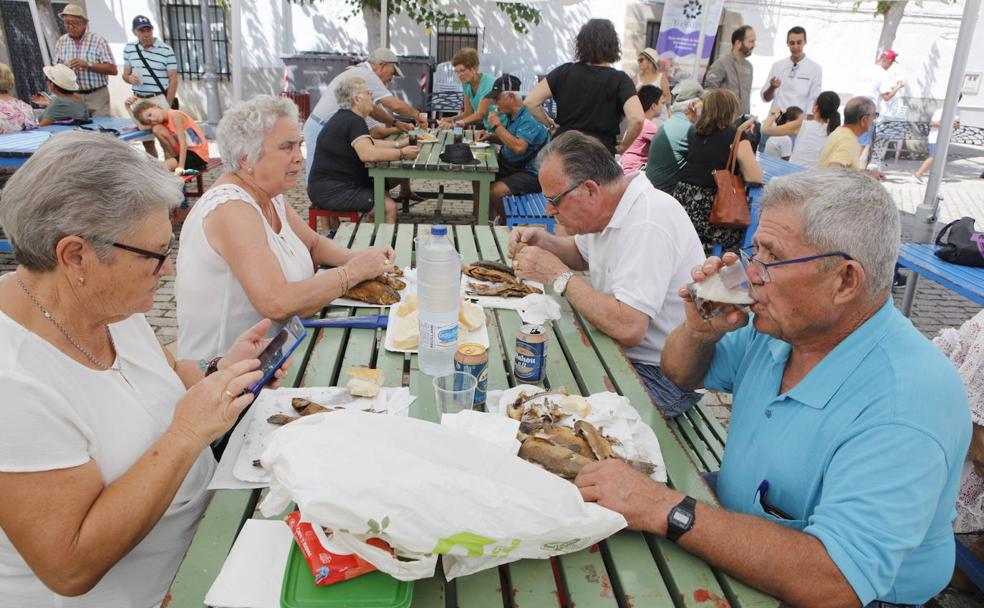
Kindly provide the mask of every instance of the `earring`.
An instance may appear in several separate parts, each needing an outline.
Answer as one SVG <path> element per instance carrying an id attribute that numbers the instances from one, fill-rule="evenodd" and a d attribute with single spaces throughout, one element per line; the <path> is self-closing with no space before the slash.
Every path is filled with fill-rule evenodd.
<path id="1" fill-rule="evenodd" d="M 79 278 L 78 276 L 78 282 L 79 286 L 83 286 L 85 282 L 85 278 L 84 276 L 80 276 Z"/>
<path id="2" fill-rule="evenodd" d="M 248 167 L 247 169 L 247 173 L 250 175 L 254 174 L 253 173 L 253 167 Z"/>

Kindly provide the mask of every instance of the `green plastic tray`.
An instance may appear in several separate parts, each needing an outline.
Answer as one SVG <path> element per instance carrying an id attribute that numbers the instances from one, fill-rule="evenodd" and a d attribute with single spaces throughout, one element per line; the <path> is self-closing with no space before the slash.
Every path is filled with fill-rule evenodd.
<path id="1" fill-rule="evenodd" d="M 281 608 L 329 608 L 340 607 L 363 608 L 408 608 L 412 602 L 413 583 L 400 581 L 387 574 L 378 571 L 363 575 L 354 579 L 322 587 L 315 586 L 311 572 L 301 552 L 296 543 L 292 543 L 284 576 L 281 594 Z"/>

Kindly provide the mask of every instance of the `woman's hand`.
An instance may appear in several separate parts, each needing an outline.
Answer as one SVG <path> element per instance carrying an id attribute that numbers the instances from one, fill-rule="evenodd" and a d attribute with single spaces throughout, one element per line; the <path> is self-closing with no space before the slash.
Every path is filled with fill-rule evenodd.
<path id="1" fill-rule="evenodd" d="M 453 127 L 453 121 L 448 118 L 442 118 L 437 125 L 437 130 L 447 130 Z"/>
<path id="2" fill-rule="evenodd" d="M 358 283 L 378 276 L 394 269 L 393 262 L 395 258 L 395 252 L 389 247 L 382 248 L 372 247 L 355 253 L 344 266 L 350 278 L 350 288 Z"/>
<path id="3" fill-rule="evenodd" d="M 752 128 L 753 128 L 757 121 L 757 118 L 753 116 L 748 119 L 742 123 L 738 128 L 738 132 L 743 132 Z"/>
<path id="4" fill-rule="evenodd" d="M 411 159 L 416 158 L 420 150 L 419 146 L 415 145 L 412 146 L 408 145 L 400 148 L 400 154 L 402 159 Z"/>
<path id="5" fill-rule="evenodd" d="M 218 367 L 221 370 L 241 361 L 256 359 L 271 340 L 265 337 L 269 331 L 272 324 L 271 319 L 263 319 L 240 335 L 233 343 L 219 362 Z M 272 388 L 278 388 L 280 380 L 289 369 L 292 363 L 292 358 L 288 358 L 280 368 L 275 371 L 273 379 L 268 386 Z"/>
<path id="6" fill-rule="evenodd" d="M 230 429 L 243 409 L 251 403 L 254 397 L 252 393 L 243 394 L 247 387 L 262 378 L 258 359 L 248 359 L 232 364 L 226 369 L 218 371 L 192 386 L 178 402 L 173 419 L 168 431 L 194 442 L 203 449 Z"/>

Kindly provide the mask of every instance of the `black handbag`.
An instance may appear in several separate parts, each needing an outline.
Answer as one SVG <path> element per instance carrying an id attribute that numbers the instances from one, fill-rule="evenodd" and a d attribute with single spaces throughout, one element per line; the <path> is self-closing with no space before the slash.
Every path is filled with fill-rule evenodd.
<path id="1" fill-rule="evenodd" d="M 934 254 L 945 261 L 956 264 L 975 267 L 984 267 L 984 233 L 974 231 L 975 219 L 967 216 L 943 226 L 936 238 L 937 249 Z"/>
<path id="2" fill-rule="evenodd" d="M 167 96 L 167 91 L 156 74 L 150 66 L 143 54 L 140 48 L 140 44 L 138 41 L 135 45 L 135 49 L 140 59 L 160 90 L 162 95 Z M 170 102 L 171 109 L 178 110 L 180 106 L 178 97 L 175 95 L 174 99 Z"/>

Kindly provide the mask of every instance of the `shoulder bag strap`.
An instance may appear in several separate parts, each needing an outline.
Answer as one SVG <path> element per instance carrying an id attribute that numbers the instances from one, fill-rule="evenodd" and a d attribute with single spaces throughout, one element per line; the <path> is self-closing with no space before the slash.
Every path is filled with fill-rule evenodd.
<path id="1" fill-rule="evenodd" d="M 167 96 L 166 88 L 164 87 L 155 72 L 150 66 L 143 54 L 140 48 L 139 40 L 135 45 L 135 49 L 144 66 L 145 66 L 160 90 L 162 95 Z"/>
<path id="2" fill-rule="evenodd" d="M 728 161 L 727 170 L 733 174 L 737 174 L 735 173 L 737 158 L 737 148 L 741 139 L 742 131 L 738 130 L 731 146 Z"/>

